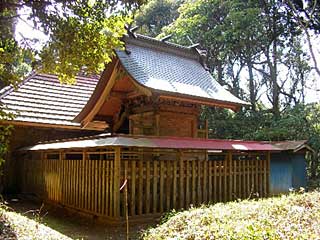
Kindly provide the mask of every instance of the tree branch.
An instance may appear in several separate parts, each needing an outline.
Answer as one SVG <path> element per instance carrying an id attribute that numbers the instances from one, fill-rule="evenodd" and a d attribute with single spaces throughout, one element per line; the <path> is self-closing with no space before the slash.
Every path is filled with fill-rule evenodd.
<path id="1" fill-rule="evenodd" d="M 319 69 L 317 60 L 314 53 L 313 47 L 311 42 L 311 38 L 309 32 L 307 28 L 309 24 L 309 22 L 306 23 L 306 25 L 304 24 L 299 16 L 298 12 L 291 0 L 285 0 L 290 8 L 292 9 L 294 14 L 293 15 L 294 17 L 297 21 L 299 25 L 305 33 L 306 35 L 307 40 L 310 53 L 314 66 L 314 68 L 319 76 L 320 76 L 320 69 Z M 314 0 L 316 5 L 316 1 L 318 0 Z"/>

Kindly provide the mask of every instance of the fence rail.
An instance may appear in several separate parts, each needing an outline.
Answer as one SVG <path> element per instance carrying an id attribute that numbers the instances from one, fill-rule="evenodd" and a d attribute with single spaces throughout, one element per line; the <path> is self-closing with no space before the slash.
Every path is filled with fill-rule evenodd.
<path id="1" fill-rule="evenodd" d="M 115 219 L 119 219 L 125 216 L 126 208 L 124 192 L 119 189 L 122 183 L 127 179 L 128 199 L 128 215 L 132 218 L 138 218 L 142 216 L 159 214 L 172 209 L 186 209 L 192 205 L 199 205 L 203 203 L 212 203 L 256 196 L 265 198 L 269 193 L 269 176 L 270 162 L 269 153 L 257 154 L 221 153 L 209 154 L 205 151 L 185 151 L 150 149 L 130 149 L 112 148 L 106 149 L 87 150 L 78 152 L 46 152 L 39 154 L 34 154 L 32 158 L 23 160 L 24 177 L 22 181 L 23 192 L 36 193 L 39 197 L 92 214 Z"/>

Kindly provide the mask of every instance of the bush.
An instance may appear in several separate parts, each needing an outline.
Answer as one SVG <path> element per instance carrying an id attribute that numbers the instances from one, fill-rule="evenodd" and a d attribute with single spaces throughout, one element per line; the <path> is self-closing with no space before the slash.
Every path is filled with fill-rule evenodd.
<path id="1" fill-rule="evenodd" d="M 171 218 L 166 222 L 154 228 L 148 230 L 143 234 L 142 238 L 146 240 L 151 239 L 317 239 L 320 235 L 320 191 L 301 194 L 293 193 L 289 195 L 267 199 L 253 200 L 248 200 L 240 202 L 220 203 L 206 207 L 204 206 L 179 213 Z"/>

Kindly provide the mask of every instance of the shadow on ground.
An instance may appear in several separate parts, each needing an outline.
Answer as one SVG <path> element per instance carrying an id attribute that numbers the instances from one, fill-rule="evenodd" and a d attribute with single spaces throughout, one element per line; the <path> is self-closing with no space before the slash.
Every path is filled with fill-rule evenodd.
<path id="1" fill-rule="evenodd" d="M 5 196 L 8 206 L 13 210 L 29 218 L 34 219 L 59 232 L 64 235 L 74 239 L 88 239 L 92 240 L 109 239 L 126 239 L 126 226 L 111 226 L 97 222 L 90 218 L 82 217 L 76 214 L 72 214 L 63 210 L 62 208 L 53 207 L 48 205 L 42 205 L 42 203 L 38 201 L 32 200 L 20 195 L 21 196 Z M 148 228 L 150 223 L 149 224 L 145 224 L 130 226 L 130 239 L 139 239 L 142 230 Z M 8 239 L 17 239 L 15 238 L 5 238 Z"/>
<path id="2" fill-rule="evenodd" d="M 15 232 L 14 231 L 8 223 L 4 216 L 0 216 L 0 239 L 7 240 L 16 240 L 18 239 Z"/>

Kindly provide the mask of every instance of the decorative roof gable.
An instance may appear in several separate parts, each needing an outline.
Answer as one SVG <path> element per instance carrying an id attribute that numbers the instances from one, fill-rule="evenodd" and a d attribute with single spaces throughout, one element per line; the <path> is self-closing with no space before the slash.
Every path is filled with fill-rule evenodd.
<path id="1" fill-rule="evenodd" d="M 220 101 L 226 102 L 238 105 L 246 105 L 247 103 L 237 98 L 221 86 L 204 67 L 200 62 L 200 56 L 194 48 L 185 47 L 170 43 L 166 43 L 140 35 L 135 38 L 129 37 L 124 38 L 126 49 L 125 51 L 117 50 L 116 53 L 122 65 L 131 76 L 135 80 L 142 85 L 151 89 L 189 96 L 205 98 Z"/>

